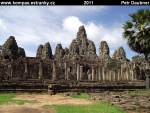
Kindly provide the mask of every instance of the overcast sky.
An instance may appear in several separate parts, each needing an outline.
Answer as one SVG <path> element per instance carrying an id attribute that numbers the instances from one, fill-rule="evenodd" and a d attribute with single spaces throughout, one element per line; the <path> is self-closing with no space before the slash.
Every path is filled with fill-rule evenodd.
<path id="1" fill-rule="evenodd" d="M 58 43 L 61 43 L 64 48 L 69 46 L 71 42 L 76 36 L 78 30 L 81 25 L 84 25 L 85 27 L 88 39 L 94 41 L 96 48 L 97 53 L 99 56 L 99 45 L 101 41 L 107 41 L 110 49 L 110 55 L 121 46 L 125 49 L 127 58 L 131 59 L 134 55 L 138 54 L 132 51 L 131 51 L 127 45 L 127 41 L 122 38 L 122 33 L 123 31 L 122 26 L 126 21 L 130 20 L 129 15 L 130 14 L 135 12 L 139 9 L 145 8 L 149 8 L 149 6 L 0 6 L 0 45 L 4 44 L 9 36 L 14 36 L 17 42 L 18 46 L 24 48 L 26 52 L 26 56 L 32 56 L 32 57 L 36 56 L 36 51 L 39 44 L 45 44 L 46 42 L 50 42 L 54 55 L 55 48 Z"/>

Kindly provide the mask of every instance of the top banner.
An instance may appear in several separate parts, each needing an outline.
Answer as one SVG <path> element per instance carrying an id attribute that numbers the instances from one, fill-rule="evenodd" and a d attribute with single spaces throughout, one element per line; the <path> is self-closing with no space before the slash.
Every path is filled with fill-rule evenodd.
<path id="1" fill-rule="evenodd" d="M 87 6 L 96 5 L 134 5 L 132 6 L 137 5 L 150 5 L 150 1 L 148 0 L 140 0 L 142 1 L 136 0 L 131 0 L 133 1 L 129 0 L 131 1 L 121 0 L 122 1 L 118 0 L 93 0 L 89 1 L 85 0 L 73 0 L 75 1 L 69 0 L 54 0 L 50 1 L 50 0 L 48 1 L 0 1 L 0 5 L 7 6 L 11 5 L 16 6 L 16 5 L 23 6 L 33 6 L 37 5 L 42 6 L 60 5 L 83 5 Z"/>

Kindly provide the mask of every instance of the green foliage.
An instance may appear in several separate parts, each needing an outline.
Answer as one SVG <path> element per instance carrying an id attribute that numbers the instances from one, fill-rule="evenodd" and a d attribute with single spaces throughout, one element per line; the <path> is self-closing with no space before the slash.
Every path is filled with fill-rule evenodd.
<path id="1" fill-rule="evenodd" d="M 47 109 L 53 108 L 52 107 L 52 105 L 51 105 L 46 104 L 42 106 L 42 108 Z"/>
<path id="2" fill-rule="evenodd" d="M 18 95 L 13 93 L 12 93 L 10 94 L 0 94 L 0 105 L 4 104 L 5 103 L 14 103 L 20 105 L 22 105 L 26 103 L 34 103 L 37 101 L 33 100 L 13 100 L 13 98 L 14 98 Z"/>
<path id="3" fill-rule="evenodd" d="M 139 111 L 138 107 L 135 111 L 136 113 L 140 113 L 140 109 Z"/>
<path id="4" fill-rule="evenodd" d="M 13 100 L 11 99 L 16 97 L 16 94 L 10 93 L 12 94 L 0 94 L 0 105 L 5 104 L 3 103 L 8 103 L 9 102 Z"/>
<path id="5" fill-rule="evenodd" d="M 86 93 L 83 93 L 79 94 L 72 94 L 71 97 L 74 98 L 79 98 L 90 99 L 90 96 Z"/>
<path id="6" fill-rule="evenodd" d="M 103 103 L 99 103 L 91 105 L 52 105 L 52 107 L 54 107 L 57 113 L 127 113 L 124 111 L 120 108 L 115 106 L 111 106 L 110 104 L 106 102 L 101 102 Z"/>
<path id="7" fill-rule="evenodd" d="M 150 94 L 150 90 L 142 90 L 140 91 L 130 91 L 130 94 Z"/>
<path id="8" fill-rule="evenodd" d="M 146 59 L 147 59 L 147 57 L 150 52 L 150 9 L 141 9 L 136 12 L 137 13 L 129 14 L 129 15 L 131 18 L 131 20 L 127 22 L 123 25 L 124 32 L 123 33 L 123 37 L 126 39 L 128 44 L 131 49 L 132 50 L 136 52 L 141 54 L 142 53 L 144 54 Z"/>
<path id="9" fill-rule="evenodd" d="M 26 103 L 36 103 L 36 101 L 34 100 L 12 100 L 9 102 L 14 103 L 20 105 L 24 105 Z"/>

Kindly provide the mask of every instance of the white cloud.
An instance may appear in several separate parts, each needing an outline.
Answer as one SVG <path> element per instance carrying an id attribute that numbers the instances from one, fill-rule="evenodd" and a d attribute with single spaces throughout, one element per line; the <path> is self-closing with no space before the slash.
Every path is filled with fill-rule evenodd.
<path id="1" fill-rule="evenodd" d="M 27 58 L 28 57 L 35 57 L 36 56 L 36 52 L 32 51 L 28 49 L 26 50 L 25 50 Z"/>
<path id="2" fill-rule="evenodd" d="M 3 25 L 1 18 L 0 20 L 0 27 L 2 27 L 2 23 Z"/>
<path id="3" fill-rule="evenodd" d="M 93 40 L 97 48 L 97 54 L 99 54 L 98 51 L 99 46 L 101 41 L 107 41 L 108 45 L 110 49 L 110 53 L 111 57 L 114 51 L 115 50 L 116 50 L 121 46 L 125 45 L 126 41 L 122 38 L 122 28 L 121 24 L 116 23 L 115 22 L 113 26 L 107 27 L 102 24 L 101 23 L 97 25 L 94 23 L 93 22 L 89 22 L 89 23 L 85 25 L 85 26 L 87 33 L 87 37 L 92 40 Z"/>
<path id="4" fill-rule="evenodd" d="M 79 18 L 74 16 L 71 16 L 67 17 L 67 18 L 63 20 L 63 25 L 62 23 L 63 29 L 63 30 L 73 33 L 77 33 L 77 31 L 79 27 L 80 26 L 84 24 L 79 20 Z"/>
<path id="5" fill-rule="evenodd" d="M 63 22 L 63 29 L 67 31 L 68 31 L 68 35 L 70 32 L 70 36 L 71 34 L 75 34 L 73 35 L 76 36 L 77 31 L 79 27 L 79 26 L 84 25 L 86 30 L 87 36 L 90 40 L 94 41 L 95 45 L 96 45 L 97 53 L 98 55 L 99 53 L 99 46 L 101 41 L 107 41 L 108 44 L 110 49 L 110 54 L 112 57 L 114 50 L 117 50 L 120 46 L 125 45 L 125 40 L 123 40 L 122 35 L 122 28 L 121 24 L 116 23 L 115 22 L 113 26 L 111 26 L 108 28 L 102 24 L 100 24 L 96 25 L 96 24 L 92 22 L 84 23 L 80 21 L 78 17 L 70 17 L 66 18 Z M 69 42 L 68 45 L 70 44 Z M 63 43 L 63 40 L 62 41 Z"/>
<path id="6" fill-rule="evenodd" d="M 95 41 L 95 43 L 97 39 L 100 39 L 101 34 L 100 27 L 102 26 L 98 26 L 93 23 L 94 22 L 90 22 L 86 24 L 85 27 L 87 35 L 89 39 Z"/>
<path id="7" fill-rule="evenodd" d="M 112 57 L 114 53 L 115 50 L 114 49 L 110 49 L 110 56 Z"/>
<path id="8" fill-rule="evenodd" d="M 69 47 L 70 43 L 71 43 L 72 39 L 76 38 L 76 34 L 78 30 L 78 28 L 82 25 L 84 25 L 87 33 L 87 37 L 95 43 L 97 51 L 97 55 L 98 53 L 99 45 L 101 41 L 107 41 L 110 48 L 110 54 L 112 55 L 113 51 L 124 44 L 125 41 L 122 38 L 122 29 L 120 24 L 115 23 L 114 26 L 107 27 L 104 25 L 100 23 L 96 24 L 90 20 L 86 23 L 80 20 L 84 20 L 83 18 L 83 14 L 91 14 L 97 12 L 99 13 L 101 11 L 107 8 L 108 7 L 100 6 L 94 6 L 88 7 L 82 6 L 80 7 L 76 6 L 72 7 L 68 6 L 54 7 L 44 7 L 40 6 L 42 7 L 8 7 L 10 8 L 2 7 L 0 9 L 0 28 L 7 28 L 7 33 L 6 31 L 2 33 L 2 31 L 0 31 L 1 36 L 2 40 L 0 40 L 0 44 L 3 44 L 5 40 L 6 41 L 9 36 L 15 36 L 17 42 L 19 46 L 24 48 L 27 56 L 35 56 L 36 54 L 36 50 L 39 44 L 44 44 L 49 41 L 52 47 L 53 53 L 56 46 L 56 44 L 61 43 L 63 47 Z M 2 19 L 1 20 L 2 16 L 6 22 L 4 27 L 4 25 Z"/>
<path id="9" fill-rule="evenodd" d="M 7 27 L 5 25 L 3 20 L 1 18 L 0 20 L 0 30 L 2 30 L 7 31 Z"/>

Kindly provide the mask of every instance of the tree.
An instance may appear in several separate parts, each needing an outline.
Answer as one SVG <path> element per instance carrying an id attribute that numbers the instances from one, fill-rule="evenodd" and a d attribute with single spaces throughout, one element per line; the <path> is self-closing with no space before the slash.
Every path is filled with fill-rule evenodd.
<path id="1" fill-rule="evenodd" d="M 148 56 L 150 53 L 150 9 L 141 9 L 136 12 L 137 13 L 129 14 L 129 15 L 131 18 L 131 20 L 126 22 L 123 26 L 124 31 L 123 34 L 124 39 L 127 39 L 127 43 L 131 49 L 132 50 L 138 53 L 143 54 L 144 54 L 146 60 L 148 60 Z"/>

